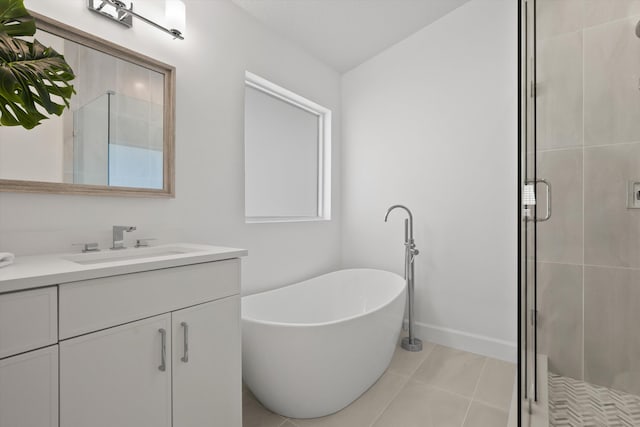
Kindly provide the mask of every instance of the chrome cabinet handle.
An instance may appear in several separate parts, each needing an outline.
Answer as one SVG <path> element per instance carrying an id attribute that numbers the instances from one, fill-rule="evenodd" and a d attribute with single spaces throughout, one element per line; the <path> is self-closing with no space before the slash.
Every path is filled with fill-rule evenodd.
<path id="1" fill-rule="evenodd" d="M 189 327 L 187 323 L 185 322 L 181 322 L 181 326 L 183 327 L 184 335 L 184 339 L 183 356 L 181 357 L 181 361 L 185 363 L 188 363 L 189 359 L 189 352 L 188 335 Z"/>
<path id="2" fill-rule="evenodd" d="M 166 330 L 162 328 L 158 330 L 161 335 L 161 363 L 158 369 L 163 372 L 166 371 Z"/>

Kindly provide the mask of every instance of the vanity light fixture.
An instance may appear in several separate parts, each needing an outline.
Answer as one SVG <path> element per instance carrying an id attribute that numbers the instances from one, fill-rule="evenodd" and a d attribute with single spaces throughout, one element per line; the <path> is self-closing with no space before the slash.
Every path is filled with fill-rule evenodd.
<path id="1" fill-rule="evenodd" d="M 168 27 L 163 26 L 144 16 L 134 11 L 133 1 L 129 0 L 88 0 L 88 8 L 92 11 L 117 22 L 129 28 L 133 27 L 133 17 L 137 18 L 148 24 L 165 32 L 180 40 L 184 40 L 183 34 L 185 23 L 185 3 L 181 0 L 165 0 L 165 17 Z"/>

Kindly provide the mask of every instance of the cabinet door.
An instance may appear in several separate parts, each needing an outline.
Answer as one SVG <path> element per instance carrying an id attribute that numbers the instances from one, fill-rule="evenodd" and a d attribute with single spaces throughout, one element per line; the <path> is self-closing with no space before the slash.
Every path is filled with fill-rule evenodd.
<path id="1" fill-rule="evenodd" d="M 172 313 L 174 346 L 173 359 L 173 407 L 174 427 L 242 427 L 240 328 L 239 296 L 234 296 Z"/>
<path id="2" fill-rule="evenodd" d="M 60 413 L 61 427 L 171 427 L 171 318 L 169 313 L 64 341 L 60 343 Z"/>
<path id="3" fill-rule="evenodd" d="M 0 360 L 0 427 L 58 427 L 58 346 L 54 345 L 43 349 Z"/>

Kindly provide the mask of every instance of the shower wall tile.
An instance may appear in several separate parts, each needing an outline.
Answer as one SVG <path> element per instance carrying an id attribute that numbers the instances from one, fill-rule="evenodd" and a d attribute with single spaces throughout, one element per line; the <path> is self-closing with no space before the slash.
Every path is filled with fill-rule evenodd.
<path id="1" fill-rule="evenodd" d="M 116 87 L 116 66 L 111 56 L 103 54 L 102 52 L 82 46 L 78 46 L 78 59 L 79 65 L 76 71 L 77 78 L 74 81 L 78 95 L 78 107 L 83 106 L 93 101 L 97 98 L 105 94 L 109 90 L 114 90 Z M 90 76 L 90 78 L 84 78 L 83 76 Z"/>
<path id="2" fill-rule="evenodd" d="M 585 267 L 585 380 L 590 382 L 635 394 L 640 394 L 640 335 L 637 330 L 640 320 L 640 270 L 615 268 Z"/>
<path id="3" fill-rule="evenodd" d="M 583 146 L 583 77 L 582 32 L 579 31 L 542 41 L 539 45 L 537 79 L 537 149 L 561 148 Z"/>
<path id="4" fill-rule="evenodd" d="M 538 0 L 537 5 L 537 35 L 540 40 L 547 39 L 558 35 L 581 30 L 583 26 L 583 0 Z"/>
<path id="5" fill-rule="evenodd" d="M 628 267 L 640 267 L 640 209 L 626 209 L 627 193 L 627 181 L 632 180 L 640 180 L 640 143 L 588 148 L 584 150 L 584 178 L 585 182 L 584 209 L 584 247 L 585 264 L 590 265 Z"/>
<path id="6" fill-rule="evenodd" d="M 539 352 L 548 355 L 550 371 L 562 375 L 578 379 L 583 379 L 583 294 L 582 281 L 583 267 L 579 265 L 572 265 L 549 263 L 538 263 L 538 298 L 539 320 L 538 326 Z"/>
<path id="7" fill-rule="evenodd" d="M 160 73 L 153 71 L 149 70 L 150 98 L 151 102 L 157 105 L 164 105 L 164 75 Z"/>
<path id="8" fill-rule="evenodd" d="M 627 181 L 640 181 L 640 41 L 634 33 L 640 17 L 640 0 L 538 0 L 538 69 L 537 128 L 538 176 L 549 179 L 553 187 L 553 215 L 550 221 L 538 224 L 538 258 L 538 262 L 539 351 L 549 355 L 549 366 L 553 372 L 640 395 L 640 335 L 636 331 L 640 318 L 640 210 L 626 209 Z M 539 212 L 544 210 L 544 188 L 538 188 Z"/>
<path id="9" fill-rule="evenodd" d="M 154 72 L 147 69 L 124 60 L 116 60 L 117 76 L 117 92 L 133 98 L 145 101 L 151 101 L 150 73 Z"/>
<path id="10" fill-rule="evenodd" d="M 589 27 L 629 17 L 636 15 L 640 15 L 640 0 L 584 0 L 584 26 Z"/>
<path id="11" fill-rule="evenodd" d="M 639 90 L 640 68 L 640 40 L 635 34 L 635 27 L 638 21 L 638 17 L 622 20 L 584 30 L 584 119 L 585 145 L 598 145 L 628 142 L 640 142 L 640 94 Z"/>
<path id="12" fill-rule="evenodd" d="M 583 260 L 583 149 L 568 149 L 564 150 L 538 152 L 538 176 L 549 181 L 552 187 L 552 214 L 550 220 L 537 223 L 538 243 L 538 261 L 553 262 L 571 264 L 582 264 Z M 540 183 L 537 187 L 538 216 L 542 217 L 546 213 L 545 186 Z"/>

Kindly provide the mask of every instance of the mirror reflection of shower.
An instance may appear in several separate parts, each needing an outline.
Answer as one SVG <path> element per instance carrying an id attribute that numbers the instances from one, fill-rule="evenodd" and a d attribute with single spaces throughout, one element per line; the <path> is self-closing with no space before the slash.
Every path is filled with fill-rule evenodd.
<path id="1" fill-rule="evenodd" d="M 161 105 L 127 96 L 112 90 L 108 91 L 77 109 L 73 116 L 73 182 L 78 184 L 99 185 L 161 189 L 163 185 L 163 110 Z"/>

